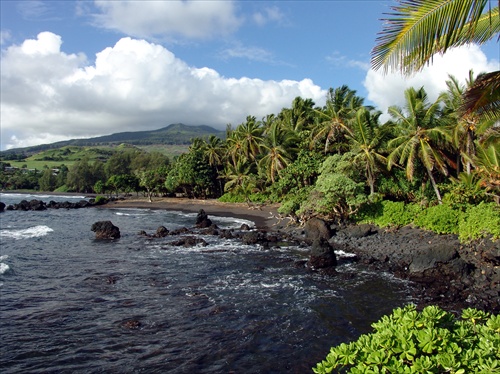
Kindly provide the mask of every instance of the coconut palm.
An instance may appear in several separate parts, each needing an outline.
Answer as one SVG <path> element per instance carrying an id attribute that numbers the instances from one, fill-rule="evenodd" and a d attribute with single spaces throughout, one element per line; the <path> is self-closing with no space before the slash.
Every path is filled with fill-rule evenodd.
<path id="1" fill-rule="evenodd" d="M 292 160 L 293 144 L 295 144 L 296 137 L 294 133 L 287 131 L 280 121 L 277 120 L 272 122 L 265 135 L 264 141 L 262 144 L 263 156 L 259 162 L 259 169 L 262 170 L 269 180 L 273 183 L 275 182 L 280 171 L 284 169 Z"/>
<path id="2" fill-rule="evenodd" d="M 444 154 L 442 148 L 445 141 L 450 141 L 450 136 L 445 130 L 445 117 L 440 116 L 440 104 L 442 100 L 442 95 L 433 103 L 429 103 L 426 92 L 422 87 L 418 90 L 410 88 L 405 91 L 405 109 L 395 106 L 389 107 L 389 113 L 392 118 L 400 127 L 400 135 L 388 142 L 388 147 L 392 150 L 388 157 L 388 169 L 397 163 L 405 165 L 407 179 L 412 181 L 418 159 L 424 165 L 439 203 L 441 203 L 441 196 L 433 172 L 435 168 L 443 174 L 448 175 Z"/>
<path id="3" fill-rule="evenodd" d="M 257 122 L 256 117 L 252 116 L 247 116 L 246 121 L 238 126 L 235 132 L 235 136 L 240 138 L 241 142 L 241 150 L 246 158 L 253 161 L 255 160 L 260 151 L 260 145 L 263 141 L 262 137 L 263 131 L 261 124 Z"/>
<path id="4" fill-rule="evenodd" d="M 356 116 L 352 122 L 351 127 L 352 131 L 347 136 L 350 143 L 350 151 L 354 154 L 353 163 L 357 165 L 359 164 L 363 165 L 367 182 L 370 188 L 370 195 L 373 195 L 375 191 L 374 187 L 375 183 L 377 170 L 380 164 L 387 164 L 386 158 L 378 152 L 384 138 L 384 134 L 377 125 L 378 118 L 381 112 L 371 113 L 367 108 L 362 108 L 357 111 Z"/>
<path id="5" fill-rule="evenodd" d="M 453 47 L 474 43 L 482 44 L 497 36 L 500 31 L 500 22 L 499 7 L 492 7 L 492 0 L 399 0 L 399 5 L 394 6 L 389 18 L 384 20 L 384 28 L 377 39 L 377 43 L 372 52 L 372 68 L 377 69 L 382 68 L 386 71 L 390 69 L 399 70 L 406 74 L 410 74 L 421 69 L 432 60 L 433 56 L 438 53 L 443 54 Z M 496 71 L 481 77 L 465 94 L 467 104 L 462 108 L 466 112 L 478 112 L 486 115 L 490 118 L 499 118 L 500 108 L 500 72 Z"/>
<path id="6" fill-rule="evenodd" d="M 331 88 L 329 91 L 325 107 L 321 110 L 314 110 L 317 114 L 317 121 L 312 130 L 312 145 L 325 138 L 325 143 L 324 152 L 327 153 L 332 142 L 340 140 L 342 136 L 350 132 L 349 125 L 349 120 L 354 117 L 356 112 L 363 104 L 363 99 L 356 95 L 356 90 L 350 90 L 348 86 L 344 85 L 334 90 Z"/>

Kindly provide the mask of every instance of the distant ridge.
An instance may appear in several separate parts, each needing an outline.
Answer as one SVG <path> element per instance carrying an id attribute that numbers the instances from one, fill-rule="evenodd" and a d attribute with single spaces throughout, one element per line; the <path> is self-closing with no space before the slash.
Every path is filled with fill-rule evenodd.
<path id="1" fill-rule="evenodd" d="M 205 125 L 191 126 L 180 123 L 176 123 L 157 130 L 129 132 L 122 132 L 98 137 L 83 139 L 76 139 L 28 147 L 11 149 L 0 152 L 0 154 L 23 153 L 32 154 L 44 151 L 50 149 L 54 149 L 69 146 L 111 146 L 125 143 L 136 146 L 155 145 L 183 145 L 190 144 L 191 138 L 201 138 L 206 139 L 212 134 L 224 140 L 226 134 L 225 131 L 221 131 Z"/>

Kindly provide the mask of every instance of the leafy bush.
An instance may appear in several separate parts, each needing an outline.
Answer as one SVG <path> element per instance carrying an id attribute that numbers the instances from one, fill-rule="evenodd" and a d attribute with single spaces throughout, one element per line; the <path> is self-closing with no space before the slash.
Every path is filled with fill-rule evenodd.
<path id="1" fill-rule="evenodd" d="M 411 224 L 422 210 L 422 208 L 417 204 L 406 204 L 403 202 L 396 202 L 386 200 L 366 205 L 358 214 L 356 218 L 363 223 L 372 223 L 382 227 L 396 226 L 397 227 Z"/>
<path id="2" fill-rule="evenodd" d="M 421 312 L 417 312 L 415 306 L 410 305 L 403 308 L 395 309 L 391 316 L 385 316 L 372 325 L 375 332 L 363 335 L 356 341 L 349 344 L 343 343 L 331 349 L 326 358 L 313 369 L 314 373 L 331 373 L 334 369 L 356 374 L 369 373 L 500 373 L 500 315 L 494 315 L 473 309 L 464 309 L 461 319 L 456 319 L 454 315 L 435 306 L 428 306 Z"/>
<path id="3" fill-rule="evenodd" d="M 481 203 L 476 206 L 469 206 L 465 213 L 462 213 L 459 222 L 459 237 L 461 241 L 468 241 L 491 235 L 493 239 L 500 239 L 500 207 L 494 203 Z"/>
<path id="4" fill-rule="evenodd" d="M 102 205 L 107 203 L 108 201 L 108 199 L 106 197 L 99 195 L 95 197 L 94 202 L 95 205 Z"/>
<path id="5" fill-rule="evenodd" d="M 413 223 L 419 227 L 427 229 L 440 234 L 447 234 L 449 233 L 458 234 L 459 228 L 459 221 L 460 211 L 455 210 L 449 205 L 445 204 L 435 205 L 424 210 L 418 215 Z"/>
<path id="6" fill-rule="evenodd" d="M 234 192 L 228 192 L 223 195 L 218 199 L 220 202 L 237 203 L 243 203 L 247 201 L 247 197 L 243 194 L 239 194 Z"/>
<path id="7" fill-rule="evenodd" d="M 298 190 L 294 193 L 287 194 L 282 203 L 278 209 L 278 213 L 286 215 L 295 214 L 299 209 L 302 203 L 307 200 L 312 190 L 312 186 L 308 186 Z"/>
<path id="8" fill-rule="evenodd" d="M 345 175 L 338 173 L 324 173 L 319 176 L 313 189 L 307 200 L 301 206 L 297 214 L 306 216 L 311 213 L 318 213 L 328 219 L 336 219 L 342 221 L 347 220 L 360 206 L 368 201 L 367 197 L 364 193 L 364 183 L 357 183 Z"/>

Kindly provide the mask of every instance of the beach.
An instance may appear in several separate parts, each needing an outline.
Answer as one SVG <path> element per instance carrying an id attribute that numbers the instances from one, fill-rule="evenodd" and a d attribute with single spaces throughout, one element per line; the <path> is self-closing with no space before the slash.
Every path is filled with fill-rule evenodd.
<path id="1" fill-rule="evenodd" d="M 185 212 L 199 212 L 202 208 L 208 216 L 218 216 L 239 218 L 252 221 L 258 229 L 273 230 L 284 229 L 289 222 L 289 219 L 280 217 L 278 212 L 279 204 L 251 205 L 244 203 L 231 203 L 221 202 L 215 199 L 201 199 L 173 198 L 155 197 L 151 203 L 146 197 L 128 197 L 125 199 L 118 199 L 100 207 L 103 208 L 122 208 L 157 209 L 173 210 Z"/>

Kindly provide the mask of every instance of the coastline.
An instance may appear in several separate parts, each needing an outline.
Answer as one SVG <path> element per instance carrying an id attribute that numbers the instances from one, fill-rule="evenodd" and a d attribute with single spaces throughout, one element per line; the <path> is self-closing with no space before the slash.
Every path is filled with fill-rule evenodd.
<path id="1" fill-rule="evenodd" d="M 233 203 L 221 202 L 215 199 L 205 199 L 171 198 L 157 197 L 151 202 L 146 198 L 133 196 L 123 199 L 119 199 L 97 207 L 102 209 L 119 208 L 127 208 L 150 209 L 159 210 L 163 209 L 168 210 L 174 210 L 191 213 L 196 213 L 203 209 L 208 216 L 216 216 L 240 218 L 254 222 L 257 229 L 270 230 L 274 231 L 283 229 L 286 225 L 286 220 L 281 221 L 278 211 L 279 204 L 261 205 L 250 206 L 245 203 Z"/>

